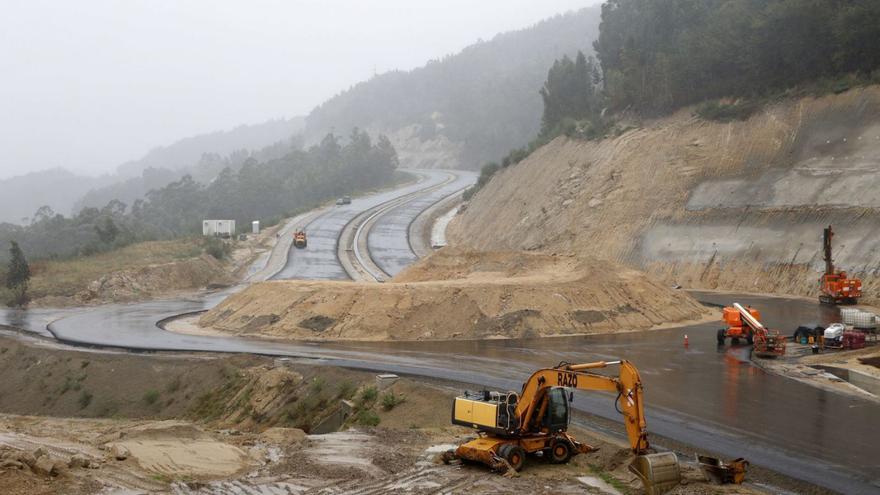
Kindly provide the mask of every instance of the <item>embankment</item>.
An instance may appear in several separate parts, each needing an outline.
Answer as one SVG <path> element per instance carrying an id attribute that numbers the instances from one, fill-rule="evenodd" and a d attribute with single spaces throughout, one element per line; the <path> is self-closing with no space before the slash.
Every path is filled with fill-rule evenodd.
<path id="1" fill-rule="evenodd" d="M 451 249 L 444 249 L 411 267 L 389 283 L 379 284 L 340 282 L 273 281 L 253 285 L 231 297 L 201 317 L 199 325 L 233 333 L 300 340 L 427 340 L 461 338 L 508 338 L 643 330 L 661 325 L 705 318 L 707 310 L 687 295 L 664 286 L 636 271 L 593 259 L 508 252 L 472 253 Z"/>
<path id="2" fill-rule="evenodd" d="M 668 283 L 694 288 L 783 293 L 815 296 L 822 264 L 822 227 L 834 224 L 835 263 L 864 279 L 868 294 L 878 294 L 880 261 L 880 152 L 880 85 L 817 98 L 793 99 L 770 105 L 747 120 L 725 123 L 704 121 L 692 115 L 692 108 L 658 120 L 641 122 L 620 136 L 592 142 L 558 138 L 515 166 L 502 170 L 473 198 L 465 212 L 454 220 L 449 232 L 453 245 L 482 250 L 523 250 L 608 258 L 649 273 Z M 865 302 L 878 302 L 878 298 L 869 296 Z"/>

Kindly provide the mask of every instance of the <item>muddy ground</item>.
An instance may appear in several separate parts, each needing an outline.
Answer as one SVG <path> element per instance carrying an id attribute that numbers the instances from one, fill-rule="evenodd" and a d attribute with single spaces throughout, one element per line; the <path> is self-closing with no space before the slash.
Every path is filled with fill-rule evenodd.
<path id="1" fill-rule="evenodd" d="M 631 457 L 622 440 L 578 428 L 574 432 L 579 439 L 600 448 L 597 453 L 579 456 L 566 465 L 552 465 L 535 457 L 521 474 L 501 477 L 481 466 L 438 463 L 436 455 L 473 436 L 472 431 L 449 424 L 449 406 L 461 386 L 402 378 L 382 390 L 374 374 L 259 357 L 162 355 L 82 352 L 25 345 L 5 337 L 0 340 L 0 466 L 0 486 L 5 494 L 89 494 L 121 489 L 145 493 L 375 493 L 641 493 L 638 480 L 625 469 Z M 759 486 L 719 487 L 707 484 L 692 463 L 683 466 L 687 482 L 674 493 L 766 493 Z M 763 472 L 752 481 L 777 483 L 781 480 Z M 783 485 L 807 493 L 803 486 L 783 480 Z M 602 424 L 606 432 L 622 425 Z M 578 422 L 602 421 L 594 418 L 578 418 Z M 125 378 L 125 387 L 119 387 L 120 376 Z"/>

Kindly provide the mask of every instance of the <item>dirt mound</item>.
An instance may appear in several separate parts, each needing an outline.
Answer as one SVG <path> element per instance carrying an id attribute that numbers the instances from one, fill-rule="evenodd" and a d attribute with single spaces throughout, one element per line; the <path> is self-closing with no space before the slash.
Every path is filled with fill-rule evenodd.
<path id="1" fill-rule="evenodd" d="M 90 283 L 87 288 L 76 295 L 76 299 L 86 303 L 94 301 L 109 302 L 125 302 L 160 294 L 169 291 L 198 288 L 214 285 L 228 285 L 234 281 L 225 268 L 217 259 L 207 255 L 203 255 L 196 258 L 175 262 L 148 266 L 136 269 L 112 272 Z"/>
<path id="2" fill-rule="evenodd" d="M 469 251 L 461 248 L 447 247 L 409 267 L 395 277 L 392 281 L 403 283 L 448 280 L 469 280 L 473 281 L 492 280 L 515 277 L 519 278 L 557 276 L 563 275 L 570 270 L 577 269 L 578 260 L 571 258 L 547 256 L 518 251 L 484 252 Z"/>
<path id="3" fill-rule="evenodd" d="M 880 178 L 880 85 L 817 98 L 790 99 L 770 105 L 746 121 L 725 123 L 704 121 L 693 116 L 691 108 L 658 120 L 634 122 L 631 129 L 616 137 L 591 142 L 558 138 L 520 163 L 500 171 L 475 197 L 449 227 L 450 244 L 476 250 L 524 250 L 608 258 L 650 273 L 670 285 L 815 295 L 822 262 L 821 227 L 835 224 L 835 261 L 843 268 L 862 277 L 870 289 L 880 287 L 874 272 L 880 263 L 880 251 L 873 249 L 880 240 L 880 194 L 874 185 Z"/>
<path id="4" fill-rule="evenodd" d="M 391 282 L 383 284 L 336 282 L 273 281 L 254 285 L 228 299 L 201 317 L 199 325 L 229 332 L 304 340 L 420 340 L 462 338 L 513 338 L 642 330 L 659 325 L 701 318 L 707 311 L 687 295 L 667 288 L 633 270 L 600 260 L 524 253 L 470 253 L 457 250 L 442 250 L 407 270 Z"/>

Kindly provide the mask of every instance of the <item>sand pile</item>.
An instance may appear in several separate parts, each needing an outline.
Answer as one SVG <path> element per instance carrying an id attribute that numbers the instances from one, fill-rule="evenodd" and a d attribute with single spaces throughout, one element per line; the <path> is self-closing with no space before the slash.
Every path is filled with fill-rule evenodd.
<path id="1" fill-rule="evenodd" d="M 633 270 L 601 260 L 512 252 L 478 253 L 444 249 L 411 267 L 389 283 L 274 281 L 254 285 L 228 299 L 204 315 L 199 322 L 201 326 L 234 333 L 306 340 L 418 340 L 464 338 L 505 338 L 632 331 L 705 317 L 706 310 L 686 294 L 670 289 Z"/>

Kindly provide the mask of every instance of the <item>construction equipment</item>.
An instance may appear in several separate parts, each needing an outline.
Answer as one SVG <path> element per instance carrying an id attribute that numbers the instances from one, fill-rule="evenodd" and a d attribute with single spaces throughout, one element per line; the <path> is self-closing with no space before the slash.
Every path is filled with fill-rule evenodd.
<path id="1" fill-rule="evenodd" d="M 307 244 L 306 234 L 305 231 L 299 230 L 293 233 L 294 243 L 293 241 L 295 247 L 301 249 L 306 248 Z"/>
<path id="2" fill-rule="evenodd" d="M 819 280 L 819 286 L 820 292 L 819 299 L 820 303 L 827 304 L 856 304 L 861 296 L 861 290 L 862 284 L 860 279 L 856 278 L 848 278 L 846 271 L 836 271 L 833 263 L 832 252 L 832 239 L 834 235 L 831 225 L 823 230 L 823 243 L 825 267 L 825 271 Z"/>
<path id="3" fill-rule="evenodd" d="M 707 478 L 714 481 L 718 484 L 740 484 L 744 481 L 749 462 L 742 458 L 738 458 L 725 463 L 721 459 L 697 454 L 697 462 Z"/>
<path id="4" fill-rule="evenodd" d="M 784 355 L 785 351 L 785 338 L 776 331 L 770 332 L 760 321 L 760 312 L 754 308 L 746 308 L 738 303 L 734 304 L 723 309 L 723 321 L 729 326 L 718 330 L 717 335 L 718 345 L 724 345 L 726 338 L 731 338 L 731 344 L 737 344 L 741 338 L 745 338 L 748 344 L 753 345 L 753 352 L 760 357 L 772 357 Z"/>
<path id="5" fill-rule="evenodd" d="M 631 449 L 637 456 L 638 469 L 644 476 L 646 486 L 653 486 L 658 494 L 661 487 L 674 486 L 680 481 L 679 465 L 673 453 L 648 454 L 649 447 L 645 422 L 642 384 L 637 369 L 626 360 L 580 364 L 561 363 L 554 368 L 536 370 L 523 385 L 521 393 L 483 391 L 476 394 L 467 393 L 454 399 L 452 411 L 452 423 L 478 430 L 479 436 L 446 453 L 443 458 L 447 462 L 455 458 L 483 463 L 496 470 L 521 470 L 528 454 L 539 454 L 554 463 L 565 463 L 574 455 L 596 451 L 591 446 L 578 442 L 567 432 L 570 419 L 570 403 L 573 399 L 573 393 L 566 393 L 566 389 L 616 392 L 615 407 L 624 417 L 625 426 Z M 619 372 L 616 378 L 589 371 L 618 364 Z"/>

